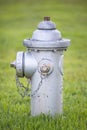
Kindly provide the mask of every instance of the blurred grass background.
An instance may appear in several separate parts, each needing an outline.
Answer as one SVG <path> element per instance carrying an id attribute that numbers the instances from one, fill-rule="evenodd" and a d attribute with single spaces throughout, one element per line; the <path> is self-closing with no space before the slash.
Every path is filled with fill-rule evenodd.
<path id="1" fill-rule="evenodd" d="M 0 0 L 0 130 L 57 130 L 86 130 L 87 128 L 87 73 L 87 17 L 87 0 L 44 0 L 46 1 L 40 0 L 31 0 L 33 1 L 27 0 Z M 20 50 L 26 51 L 26 48 L 22 44 L 24 38 L 32 37 L 32 33 L 36 28 L 38 23 L 43 20 L 43 16 L 50 16 L 52 21 L 56 23 L 57 29 L 61 31 L 63 37 L 71 39 L 71 45 L 65 53 L 64 51 L 64 87 L 63 92 L 64 110 L 64 114 L 61 116 L 56 116 L 54 119 L 48 116 L 46 117 L 43 115 L 39 117 L 34 118 L 30 116 L 30 99 L 26 97 L 22 99 L 20 95 L 18 94 L 15 83 L 15 71 L 10 66 L 10 62 L 14 60 L 16 56 L 17 51 L 22 51 Z"/>

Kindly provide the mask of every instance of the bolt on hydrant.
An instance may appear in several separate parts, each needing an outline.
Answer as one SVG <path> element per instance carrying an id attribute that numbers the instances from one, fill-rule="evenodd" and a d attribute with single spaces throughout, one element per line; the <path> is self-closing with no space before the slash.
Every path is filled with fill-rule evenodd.
<path id="1" fill-rule="evenodd" d="M 62 97 L 63 77 L 63 51 L 67 49 L 67 48 L 70 44 L 70 41 L 71 40 L 62 38 L 60 31 L 59 32 L 56 28 L 55 22 L 54 24 L 50 19 L 50 17 L 44 17 L 44 20 L 38 24 L 37 30 L 34 31 L 31 39 L 24 39 L 23 44 L 27 47 L 27 51 L 26 52 L 22 52 L 22 51 L 17 53 L 16 59 L 15 61 L 11 63 L 11 67 L 14 67 L 16 70 L 16 80 L 17 86 L 19 86 L 21 88 L 25 88 L 26 92 L 25 90 L 24 93 L 27 93 L 28 88 L 23 85 L 24 84 L 20 82 L 19 78 L 26 77 L 28 80 L 28 84 L 32 84 L 31 85 L 31 89 L 29 89 L 30 93 L 27 95 L 31 97 L 31 115 L 34 116 L 41 114 L 41 113 L 53 115 L 57 114 L 61 114 L 62 112 L 63 103 L 62 102 Z"/>

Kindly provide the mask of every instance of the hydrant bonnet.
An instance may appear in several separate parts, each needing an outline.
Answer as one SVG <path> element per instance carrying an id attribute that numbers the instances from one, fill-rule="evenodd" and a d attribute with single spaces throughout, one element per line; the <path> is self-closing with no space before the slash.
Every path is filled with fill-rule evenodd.
<path id="1" fill-rule="evenodd" d="M 49 19 L 46 20 L 46 17 L 45 20 L 39 23 L 38 26 L 37 30 L 34 31 L 31 39 L 24 39 L 24 46 L 28 47 L 26 48 L 31 48 L 33 51 L 34 47 L 36 49 L 37 47 L 37 50 L 55 50 L 53 49 L 60 50 L 66 50 L 66 48 L 70 45 L 70 41 L 71 40 L 62 38 L 61 33 L 60 31 L 56 29 L 56 25 Z"/>
<path id="2" fill-rule="evenodd" d="M 32 38 L 32 40 L 46 41 L 51 41 L 60 40 L 61 38 L 61 34 L 57 29 L 56 31 L 56 26 L 54 22 L 53 24 L 52 20 L 51 22 L 49 18 L 48 20 L 48 17 L 46 17 L 43 19 L 45 20 L 39 23 L 36 31 L 34 31 Z"/>

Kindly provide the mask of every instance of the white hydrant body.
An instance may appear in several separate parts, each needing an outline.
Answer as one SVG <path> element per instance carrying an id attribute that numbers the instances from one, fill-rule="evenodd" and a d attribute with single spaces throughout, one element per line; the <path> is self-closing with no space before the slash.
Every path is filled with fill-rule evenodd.
<path id="1" fill-rule="evenodd" d="M 31 82 L 31 112 L 32 116 L 35 116 L 41 114 L 41 113 L 54 115 L 57 114 L 61 114 L 63 110 L 62 111 L 63 105 L 62 95 L 63 79 L 63 51 L 67 49 L 67 48 L 70 44 L 70 40 L 68 39 L 62 39 L 61 34 L 56 28 L 56 26 L 52 21 L 51 22 L 49 17 L 45 17 L 43 21 L 38 25 L 38 29 L 34 32 L 32 38 L 30 39 L 24 39 L 24 47 L 25 45 L 28 49 L 28 51 L 24 53 L 25 52 L 18 52 L 17 55 L 16 61 L 11 64 L 11 66 L 16 68 L 16 72 L 18 77 L 22 77 L 24 76 L 30 80 Z"/>

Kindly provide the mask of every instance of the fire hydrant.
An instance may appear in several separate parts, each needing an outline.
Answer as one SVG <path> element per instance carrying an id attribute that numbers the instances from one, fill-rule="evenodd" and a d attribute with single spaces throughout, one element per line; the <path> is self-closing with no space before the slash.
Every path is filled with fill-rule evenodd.
<path id="1" fill-rule="evenodd" d="M 14 67 L 16 70 L 16 80 L 20 87 L 24 87 L 22 83 L 19 81 L 19 77 L 25 77 L 30 81 L 31 87 L 31 92 L 29 95 L 31 98 L 31 115 L 34 116 L 41 114 L 41 113 L 54 115 L 57 114 L 61 114 L 63 110 L 62 96 L 63 78 L 63 51 L 67 49 L 67 48 L 70 44 L 70 41 L 71 40 L 62 38 L 60 31 L 59 32 L 56 28 L 55 22 L 54 24 L 50 19 L 50 17 L 44 17 L 44 20 L 38 24 L 37 30 L 35 30 L 33 34 L 31 39 L 24 39 L 23 44 L 27 47 L 27 51 L 25 52 L 18 52 L 15 61 L 11 63 L 11 67 Z"/>

